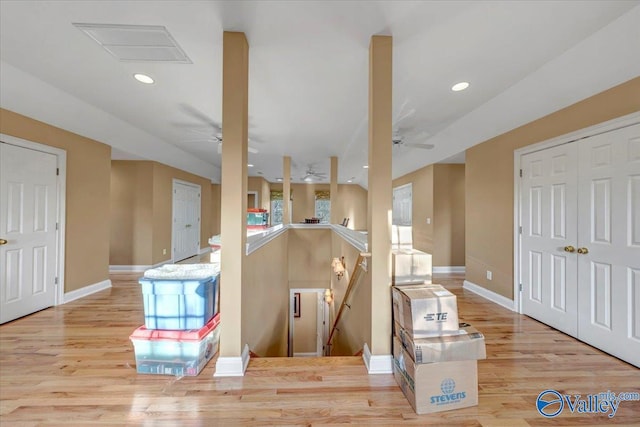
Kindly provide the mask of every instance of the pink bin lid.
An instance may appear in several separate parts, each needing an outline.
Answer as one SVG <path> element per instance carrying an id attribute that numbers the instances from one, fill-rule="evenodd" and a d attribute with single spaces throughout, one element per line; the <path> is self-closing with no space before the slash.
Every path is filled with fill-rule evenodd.
<path id="1" fill-rule="evenodd" d="M 217 313 L 207 324 L 200 329 L 184 330 L 170 330 L 148 329 L 144 326 L 137 328 L 130 337 L 130 339 L 147 340 L 164 340 L 187 341 L 200 341 L 216 328 L 220 322 L 220 313 Z"/>

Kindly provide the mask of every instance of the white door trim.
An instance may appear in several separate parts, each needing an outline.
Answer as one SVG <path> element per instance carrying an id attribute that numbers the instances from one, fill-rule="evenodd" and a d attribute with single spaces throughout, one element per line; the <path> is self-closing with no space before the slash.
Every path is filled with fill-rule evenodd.
<path id="1" fill-rule="evenodd" d="M 198 240 L 200 241 L 201 232 L 202 212 L 202 190 L 201 185 L 186 181 L 174 178 L 172 180 L 172 198 L 171 202 L 172 206 L 172 216 L 171 223 L 172 227 L 171 240 L 171 261 L 172 263 L 176 262 L 175 251 L 175 205 L 174 201 L 175 189 L 175 185 L 179 184 L 191 187 L 198 190 L 200 192 L 199 203 L 199 208 L 198 215 L 199 219 L 197 223 L 197 232 Z M 197 252 L 199 255 L 201 248 L 202 242 L 201 241 Z"/>
<path id="2" fill-rule="evenodd" d="M 57 167 L 59 171 L 57 178 L 57 204 L 56 221 L 58 225 L 58 229 L 56 235 L 56 276 L 58 280 L 55 302 L 56 306 L 64 303 L 65 273 L 64 268 L 65 264 L 66 212 L 66 150 L 8 135 L 0 133 L 0 140 L 8 144 L 39 151 L 55 155 L 57 159 Z"/>
<path id="3" fill-rule="evenodd" d="M 521 278 L 520 269 L 521 241 L 519 232 L 521 224 L 521 208 L 520 204 L 521 188 L 520 172 L 521 166 L 521 160 L 524 155 L 581 139 L 640 123 L 640 112 L 636 112 L 631 114 L 623 116 L 601 123 L 563 135 L 538 143 L 533 144 L 514 150 L 514 227 L 513 231 L 514 263 L 514 274 L 513 279 L 514 291 L 514 308 L 518 313 L 522 313 L 522 302 L 520 296 L 520 290 Z"/>
<path id="4" fill-rule="evenodd" d="M 288 340 L 288 356 L 292 357 L 299 353 L 294 354 L 293 351 L 294 323 L 294 293 L 315 293 L 318 295 L 318 299 L 322 298 L 324 301 L 324 293 L 329 288 L 289 288 L 289 317 Z M 323 346 L 324 348 L 324 342 L 327 338 L 328 326 L 329 321 L 328 316 L 329 310 L 327 309 L 328 303 L 324 302 L 324 308 L 321 314 L 318 306 L 316 330 L 318 334 L 322 334 L 322 342 L 317 347 L 317 356 L 324 356 Z"/>

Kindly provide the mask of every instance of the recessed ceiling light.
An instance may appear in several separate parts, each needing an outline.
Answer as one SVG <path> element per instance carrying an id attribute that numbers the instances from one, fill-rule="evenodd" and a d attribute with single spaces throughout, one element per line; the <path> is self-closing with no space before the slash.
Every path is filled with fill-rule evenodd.
<path id="1" fill-rule="evenodd" d="M 250 168 L 254 167 L 254 165 L 252 164 L 248 164 L 246 165 Z"/>
<path id="2" fill-rule="evenodd" d="M 459 82 L 451 87 L 451 90 L 454 91 L 461 91 L 466 89 L 469 87 L 469 83 L 467 82 Z"/>
<path id="3" fill-rule="evenodd" d="M 139 73 L 137 73 L 133 75 L 135 79 L 142 83 L 149 84 L 153 84 L 154 82 L 153 78 L 147 75 Z"/>
<path id="4" fill-rule="evenodd" d="M 364 169 L 368 169 L 370 167 L 368 165 L 364 165 L 363 167 Z"/>
<path id="5" fill-rule="evenodd" d="M 281 182 L 283 181 L 283 178 L 276 178 L 276 181 Z"/>

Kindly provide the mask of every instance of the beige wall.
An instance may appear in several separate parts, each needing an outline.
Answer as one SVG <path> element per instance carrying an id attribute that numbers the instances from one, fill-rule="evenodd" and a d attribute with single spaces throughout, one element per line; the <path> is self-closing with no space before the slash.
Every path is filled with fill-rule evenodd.
<path id="1" fill-rule="evenodd" d="M 589 98 L 466 150 L 466 276 L 469 281 L 509 298 L 513 298 L 513 266 L 514 150 L 640 110 L 640 77 Z M 486 280 L 486 270 L 492 270 L 493 281 Z"/>
<path id="2" fill-rule="evenodd" d="M 434 196 L 434 166 L 430 165 L 408 174 L 393 180 L 392 184 L 394 188 L 411 183 L 412 185 L 412 218 L 413 244 L 414 248 L 429 253 L 433 254 L 434 248 L 434 208 L 433 204 Z M 431 218 L 431 224 L 427 224 L 426 218 Z"/>
<path id="3" fill-rule="evenodd" d="M 270 210 L 270 185 L 268 181 L 261 177 L 248 177 L 248 192 L 256 192 L 258 200 L 257 205 L 258 207 L 263 209 Z"/>
<path id="4" fill-rule="evenodd" d="M 465 164 L 433 164 L 393 180 L 393 188 L 412 183 L 412 216 L 413 248 L 432 254 L 433 266 L 465 266 L 465 194 Z M 431 218 L 431 223 L 427 225 L 427 218 Z"/>
<path id="5" fill-rule="evenodd" d="M 337 206 L 337 214 L 341 223 L 343 218 L 348 217 L 350 218 L 348 229 L 366 230 L 367 226 L 367 191 L 358 185 L 352 184 L 342 184 L 338 186 L 339 196 Z M 291 184 L 291 188 L 293 192 L 292 213 L 292 223 L 297 223 L 304 222 L 305 218 L 312 218 L 315 214 L 315 191 L 330 191 L 330 184 Z M 282 183 L 270 183 L 270 189 L 282 191 Z"/>
<path id="6" fill-rule="evenodd" d="M 67 155 L 66 196 L 65 276 L 64 292 L 76 290 L 108 279 L 110 229 L 109 225 L 110 217 L 109 199 L 110 189 L 110 164 L 111 150 L 109 146 L 4 109 L 0 109 L 0 132 L 12 136 L 66 150 Z"/>
<path id="7" fill-rule="evenodd" d="M 217 195 L 216 203 L 219 207 L 219 191 L 216 192 L 218 185 L 211 184 L 209 180 L 156 162 L 146 161 L 113 161 L 111 168 L 112 189 L 111 194 L 111 232 L 110 265 L 154 265 L 171 259 L 172 217 L 172 191 L 174 178 L 200 185 L 201 189 L 201 221 L 200 248 L 208 247 L 208 239 L 219 230 L 219 208 L 214 206 L 213 198 Z"/>
<path id="8" fill-rule="evenodd" d="M 153 236 L 152 263 L 156 264 L 171 259 L 172 219 L 172 200 L 173 178 L 199 185 L 201 190 L 201 217 L 200 240 L 200 248 L 208 247 L 208 240 L 213 234 L 212 220 L 213 214 L 211 200 L 211 192 L 207 191 L 210 187 L 211 183 L 209 179 L 200 177 L 162 164 L 154 162 L 153 169 Z M 163 249 L 167 249 L 167 255 L 163 255 Z"/>
<path id="9" fill-rule="evenodd" d="M 465 266 L 465 164 L 435 164 L 433 171 L 434 195 L 433 208 L 433 227 L 434 239 L 433 266 Z M 418 216 L 416 222 L 426 222 L 424 217 Z"/>
<path id="10" fill-rule="evenodd" d="M 289 245 L 288 249 L 289 269 L 288 278 L 291 288 L 325 288 L 329 287 L 331 276 L 331 230 L 325 229 L 291 229 L 288 231 L 289 237 Z"/>
<path id="11" fill-rule="evenodd" d="M 262 357 L 287 357 L 288 343 L 289 296 L 288 275 L 288 248 L 289 230 L 249 255 L 243 264 L 242 303 L 242 326 L 241 341 L 242 345 L 248 344 L 251 351 Z M 225 288 L 224 277 L 221 277 L 221 299 L 225 298 Z"/>
<path id="12" fill-rule="evenodd" d="M 152 245 L 153 235 L 152 220 L 153 216 L 152 203 L 153 162 L 145 161 L 111 161 L 111 186 L 110 201 L 111 205 L 110 228 L 111 232 L 109 265 L 152 265 Z"/>

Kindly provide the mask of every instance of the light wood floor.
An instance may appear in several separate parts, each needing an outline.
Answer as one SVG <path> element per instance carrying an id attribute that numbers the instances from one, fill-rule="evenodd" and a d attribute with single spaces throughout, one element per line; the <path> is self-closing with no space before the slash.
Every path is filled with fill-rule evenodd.
<path id="1" fill-rule="evenodd" d="M 613 420 L 604 416 L 570 414 L 566 409 L 558 418 L 546 420 L 535 410 L 535 399 L 541 391 L 550 388 L 566 393 L 588 394 L 606 391 L 640 391 L 640 370 L 524 316 L 515 314 L 462 289 L 460 278 L 441 279 L 442 283 L 457 294 L 461 319 L 474 325 L 486 335 L 488 359 L 479 361 L 479 406 L 424 416 L 415 415 L 391 374 L 368 376 L 360 357 L 307 358 L 252 358 L 243 378 L 212 378 L 215 364 L 212 360 L 199 376 L 179 378 L 136 374 L 134 352 L 128 336 L 143 320 L 141 297 L 136 275 L 112 275 L 113 288 L 65 305 L 49 309 L 0 326 L 0 426 L 29 425 L 215 425 L 226 426 L 249 425 L 318 425 L 334 424 L 504 426 L 542 425 L 640 425 L 640 402 L 623 402 Z"/>

